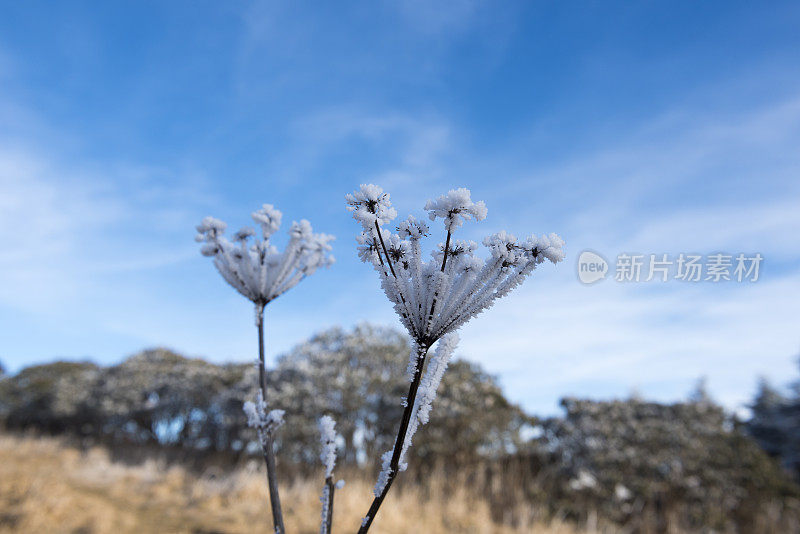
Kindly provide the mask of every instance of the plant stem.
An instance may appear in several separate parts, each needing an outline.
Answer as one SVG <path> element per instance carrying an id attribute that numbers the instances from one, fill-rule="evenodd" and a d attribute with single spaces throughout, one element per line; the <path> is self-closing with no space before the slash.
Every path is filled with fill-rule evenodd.
<path id="1" fill-rule="evenodd" d="M 392 262 L 383 239 L 380 227 L 376 220 L 375 225 L 376 232 L 378 236 L 380 244 L 386 258 L 386 263 L 388 264 L 391 274 L 397 282 L 397 276 L 394 270 Z M 416 328 L 414 327 L 413 322 L 410 317 L 411 311 L 408 306 L 404 297 L 398 286 L 398 292 L 401 300 L 406 308 L 406 316 L 408 317 L 411 328 L 415 336 L 417 335 Z M 380 254 L 380 250 L 378 250 L 378 257 L 381 258 Z M 383 266 L 383 262 L 381 259 L 381 263 Z"/>
<path id="2" fill-rule="evenodd" d="M 441 272 L 444 272 L 446 264 L 447 256 L 449 249 L 451 237 L 451 232 L 448 228 L 447 236 L 446 237 L 446 241 L 443 253 L 443 259 L 441 268 Z"/>
<path id="3" fill-rule="evenodd" d="M 275 532 L 278 534 L 284 534 L 285 530 L 280 502 L 272 437 L 269 430 L 261 431 L 262 450 L 266 466 L 269 494 Z M 257 322 L 259 342 L 259 382 L 261 397 L 265 404 L 267 400 L 267 383 L 265 361 L 264 338 L 264 325 L 263 317 L 264 305 L 260 304 L 256 304 L 257 308 Z"/>
<path id="4" fill-rule="evenodd" d="M 331 534 L 332 526 L 333 513 L 334 495 L 335 485 L 332 476 L 326 477 L 325 483 L 328 489 L 328 504 L 326 520 L 326 534 Z"/>
<path id="5" fill-rule="evenodd" d="M 379 496 L 375 497 L 370 507 L 364 523 L 358 531 L 359 534 L 363 534 L 367 533 L 398 472 L 400 460 L 418 389 L 421 379 L 423 369 L 428 350 L 428 347 L 421 347 L 418 350 L 417 366 L 406 400 L 406 406 L 402 416 L 400 426 L 393 450 L 387 482 Z"/>
<path id="6" fill-rule="evenodd" d="M 397 278 L 396 274 L 394 270 L 393 266 L 384 242 L 380 228 L 376 220 L 375 225 L 376 231 L 379 238 L 380 243 L 385 255 L 386 255 L 388 265 L 392 274 L 394 278 Z"/>

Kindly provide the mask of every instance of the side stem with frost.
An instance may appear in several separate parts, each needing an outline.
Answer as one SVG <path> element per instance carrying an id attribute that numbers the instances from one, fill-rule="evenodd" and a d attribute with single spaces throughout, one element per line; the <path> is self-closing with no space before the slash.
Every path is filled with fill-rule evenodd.
<path id="1" fill-rule="evenodd" d="M 324 534 L 331 534 L 333 514 L 334 497 L 334 493 L 336 485 L 334 484 L 332 476 L 328 476 L 325 481 L 325 485 L 327 493 L 327 512 L 325 520 L 325 530 Z"/>
<path id="2" fill-rule="evenodd" d="M 264 431 L 262 435 L 262 450 L 266 466 L 270 501 L 275 531 L 278 534 L 285 534 L 285 529 L 282 512 L 277 481 L 276 467 L 272 437 L 270 431 Z M 256 304 L 257 322 L 259 342 L 259 383 L 261 398 L 266 404 L 267 398 L 267 384 L 265 360 L 264 337 L 263 304 Z"/>
<path id="3" fill-rule="evenodd" d="M 428 347 L 420 347 L 418 350 L 417 361 L 417 367 L 406 398 L 406 405 L 402 416 L 399 430 L 395 442 L 390 463 L 390 469 L 386 483 L 382 491 L 373 501 L 358 533 L 363 534 L 367 533 L 395 478 L 399 471 L 399 464 L 409 425 L 421 378 L 426 356 L 428 351 Z"/>

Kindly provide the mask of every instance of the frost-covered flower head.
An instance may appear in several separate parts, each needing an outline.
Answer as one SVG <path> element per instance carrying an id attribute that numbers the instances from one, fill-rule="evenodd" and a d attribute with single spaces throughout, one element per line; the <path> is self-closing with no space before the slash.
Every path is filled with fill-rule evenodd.
<path id="1" fill-rule="evenodd" d="M 314 233 L 308 221 L 293 222 L 289 232 L 289 241 L 285 249 L 280 252 L 269 240 L 281 225 L 282 213 L 269 204 L 264 204 L 262 208 L 252 214 L 252 218 L 261 228 L 261 239 L 257 238 L 255 229 L 246 226 L 234 234 L 232 242 L 224 236 L 227 224 L 212 217 L 205 217 L 197 228 L 196 240 L 202 243 L 201 254 L 214 258 L 214 264 L 224 279 L 240 293 L 261 307 L 293 287 L 307 276 L 313 274 L 318 268 L 330 266 L 335 260 L 330 253 L 333 236 Z"/>
<path id="2" fill-rule="evenodd" d="M 464 220 L 473 218 L 477 221 L 483 221 L 487 214 L 487 209 L 483 201 L 473 203 L 470 197 L 471 195 L 469 190 L 465 188 L 458 188 L 460 189 L 451 190 L 445 195 L 440 196 L 437 200 L 428 200 L 424 209 L 429 212 L 429 217 L 433 222 L 437 218 L 444 218 L 447 231 L 451 232 L 456 228 L 462 225 Z"/>
<path id="3" fill-rule="evenodd" d="M 426 223 L 411 215 L 397 226 L 397 235 L 381 227 L 397 215 L 386 193 L 376 185 L 362 185 L 360 189 L 346 197 L 348 208 L 363 227 L 361 235 L 357 237 L 360 260 L 373 265 L 380 277 L 383 289 L 418 348 L 428 348 L 449 332 L 453 332 L 470 319 L 488 308 L 516 287 L 541 263 L 546 260 L 556 263 L 564 259 L 563 240 L 555 234 L 531 236 L 521 241 L 503 230 L 482 240 L 490 252 L 486 260 L 477 255 L 478 243 L 453 239 L 453 233 L 467 220 L 481 221 L 487 216 L 487 210 L 483 201 L 473 202 L 469 190 L 463 188 L 452 190 L 435 200 L 429 200 L 424 206 L 431 220 L 443 219 L 446 235 L 445 242 L 434 249 L 429 260 L 422 259 L 421 240 L 431 232 Z"/>
<path id="4" fill-rule="evenodd" d="M 391 205 L 388 194 L 383 193 L 382 188 L 373 184 L 362 184 L 358 190 L 351 194 L 346 195 L 347 209 L 353 213 L 354 218 L 360 222 L 365 229 L 372 229 L 375 225 L 382 226 L 392 220 L 397 216 L 397 212 Z"/>

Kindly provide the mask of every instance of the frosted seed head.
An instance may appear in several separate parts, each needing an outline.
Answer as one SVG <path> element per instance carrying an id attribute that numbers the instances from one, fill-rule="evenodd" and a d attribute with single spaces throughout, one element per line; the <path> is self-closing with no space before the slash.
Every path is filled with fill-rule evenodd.
<path id="1" fill-rule="evenodd" d="M 379 244 L 371 231 L 364 230 L 359 236 L 356 236 L 358 256 L 362 262 L 376 265 L 380 264 L 378 248 Z"/>
<path id="2" fill-rule="evenodd" d="M 227 227 L 226 223 L 220 220 L 210 216 L 206 216 L 196 228 L 199 234 L 211 235 L 215 237 L 220 234 L 224 233 Z"/>
<path id="3" fill-rule="evenodd" d="M 474 202 L 470 199 L 471 194 L 469 190 L 465 188 L 458 188 L 460 189 L 451 190 L 445 195 L 440 196 L 437 200 L 428 200 L 424 209 L 429 212 L 429 217 L 432 221 L 438 218 L 443 218 L 446 230 L 450 233 L 463 224 L 464 220 L 472 218 L 478 221 L 484 220 L 487 214 L 487 210 L 484 201 Z"/>
<path id="4" fill-rule="evenodd" d="M 242 242 L 255 235 L 255 231 L 253 228 L 245 226 L 238 231 L 234 234 L 234 240 L 238 242 Z"/>
<path id="5" fill-rule="evenodd" d="M 429 235 L 429 226 L 423 221 L 417 219 L 412 215 L 408 215 L 410 216 L 397 227 L 398 232 L 401 238 L 414 240 Z"/>
<path id="6" fill-rule="evenodd" d="M 299 222 L 293 222 L 289 233 L 292 238 L 302 240 L 308 239 L 311 237 L 313 230 L 311 225 L 308 220 L 303 219 Z"/>
<path id="7" fill-rule="evenodd" d="M 529 236 L 521 246 L 538 264 L 546 259 L 550 261 L 554 264 L 564 259 L 565 255 L 563 248 L 565 243 L 557 234 L 553 233 L 546 236 L 545 235 L 537 237 L 536 235 Z"/>
<path id="8" fill-rule="evenodd" d="M 280 228 L 282 217 L 282 213 L 271 204 L 264 204 L 261 209 L 252 213 L 251 215 L 254 221 L 261 226 L 262 232 L 265 239 L 267 239 L 275 233 Z"/>
<path id="9" fill-rule="evenodd" d="M 325 234 L 313 234 L 310 223 L 305 220 L 293 224 L 290 233 L 291 240 L 287 250 L 282 252 L 269 243 L 268 237 L 280 226 L 281 213 L 271 205 L 266 204 L 258 211 L 253 213 L 253 219 L 261 225 L 265 239 L 249 241 L 255 234 L 254 228 L 244 227 L 233 236 L 239 247 L 224 237 L 225 223 L 212 217 L 206 217 L 197 228 L 199 233 L 195 239 L 202 244 L 200 251 L 204 256 L 215 257 L 215 266 L 226 282 L 251 301 L 263 305 L 292 288 L 305 276 L 312 274 L 319 268 L 330 266 L 334 262 L 330 243 L 335 237 Z"/>
<path id="10" fill-rule="evenodd" d="M 329 243 L 335 239 L 334 235 L 320 234 L 310 234 L 302 244 L 302 268 L 306 274 L 311 274 L 321 267 L 328 267 L 333 264 L 335 260 L 333 256 L 327 253 L 333 248 Z"/>
<path id="11" fill-rule="evenodd" d="M 400 264 L 406 261 L 406 259 L 410 252 L 410 245 L 408 241 L 403 240 L 396 234 L 386 234 L 384 237 L 384 243 L 386 246 L 386 252 L 388 253 L 389 257 L 394 264 Z"/>
<path id="12" fill-rule="evenodd" d="M 353 213 L 353 217 L 360 222 L 365 229 L 372 229 L 376 223 L 381 227 L 395 218 L 397 214 L 396 210 L 392 206 L 388 194 L 383 192 L 382 188 L 373 184 L 362 184 L 359 189 L 345 197 L 347 204 L 347 209 Z"/>
<path id="13" fill-rule="evenodd" d="M 455 240 L 451 241 L 448 253 L 448 261 L 453 261 L 457 265 L 462 259 L 473 256 L 478 246 L 477 242 L 464 240 Z M 439 243 L 437 248 L 431 253 L 438 264 L 441 264 L 444 252 L 444 243 Z"/>
<path id="14" fill-rule="evenodd" d="M 503 265 L 512 265 L 519 261 L 524 251 L 516 243 L 516 237 L 504 231 L 486 237 L 482 243 L 489 248 L 493 258 L 503 261 Z"/>

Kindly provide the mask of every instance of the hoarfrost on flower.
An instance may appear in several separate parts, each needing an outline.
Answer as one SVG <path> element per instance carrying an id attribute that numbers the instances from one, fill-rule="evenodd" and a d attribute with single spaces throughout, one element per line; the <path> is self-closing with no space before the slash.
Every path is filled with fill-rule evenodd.
<path id="1" fill-rule="evenodd" d="M 201 254 L 214 258 L 214 265 L 225 280 L 240 293 L 261 308 L 293 287 L 306 277 L 314 273 L 317 269 L 331 265 L 335 259 L 330 254 L 333 236 L 314 233 L 309 222 L 305 220 L 293 223 L 289 232 L 289 241 L 284 250 L 280 251 L 269 241 L 281 225 L 282 213 L 269 204 L 264 204 L 262 208 L 252 214 L 252 218 L 261 227 L 261 239 L 257 238 L 255 229 L 246 226 L 234 234 L 232 242 L 224 236 L 226 223 L 212 217 L 205 217 L 198 226 L 196 240 L 202 243 Z"/>
<path id="2" fill-rule="evenodd" d="M 362 184 L 358 190 L 351 194 L 347 194 L 345 198 L 348 205 L 347 209 L 353 213 L 353 217 L 360 222 L 365 229 L 371 230 L 375 224 L 382 226 L 395 218 L 397 214 L 396 210 L 392 206 L 388 196 L 379 186 L 372 184 Z"/>
<path id="3" fill-rule="evenodd" d="M 252 217 L 255 222 L 261 226 L 262 232 L 265 237 L 268 238 L 274 234 L 280 228 L 282 217 L 282 213 L 270 204 L 264 204 L 262 208 L 252 213 Z"/>
<path id="4" fill-rule="evenodd" d="M 433 221 L 437 218 L 443 218 L 446 230 L 451 232 L 463 224 L 463 220 L 473 218 L 478 221 L 484 220 L 487 214 L 487 209 L 484 202 L 480 201 L 476 203 L 472 202 L 470 191 L 464 187 L 459 189 L 451 190 L 445 195 L 440 196 L 437 200 L 428 200 L 424 209 L 429 212 L 429 218 Z"/>
<path id="5" fill-rule="evenodd" d="M 502 231 L 485 238 L 482 243 L 489 249 L 489 258 L 485 261 L 476 254 L 478 246 L 475 242 L 450 239 L 433 251 L 430 261 L 423 259 L 420 241 L 430 231 L 426 224 L 411 216 L 397 226 L 397 235 L 381 229 L 381 225 L 396 214 L 383 190 L 375 185 L 362 185 L 360 189 L 348 196 L 348 208 L 365 228 L 357 238 L 359 257 L 363 262 L 371 264 L 380 276 L 381 286 L 411 337 L 419 347 L 428 348 L 447 333 L 452 332 L 488 308 L 524 281 L 538 265 L 547 260 L 556 263 L 564 259 L 563 240 L 555 234 L 540 237 L 532 236 L 520 242 L 510 233 Z M 431 219 L 443 218 L 449 234 L 468 219 L 483 220 L 487 212 L 483 202 L 472 202 L 469 190 L 461 188 L 426 203 Z M 381 218 L 387 212 L 391 212 L 391 217 Z M 413 369 L 413 362 L 409 367 L 409 374 Z M 378 228 L 373 224 L 379 219 Z"/>

